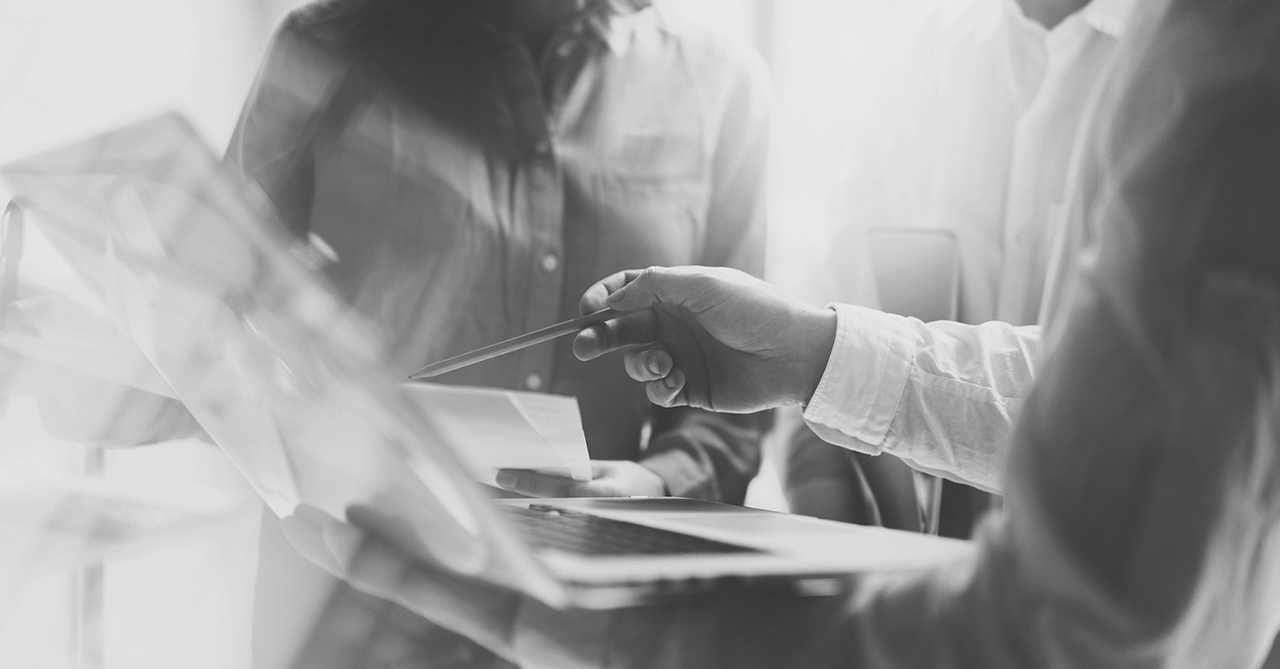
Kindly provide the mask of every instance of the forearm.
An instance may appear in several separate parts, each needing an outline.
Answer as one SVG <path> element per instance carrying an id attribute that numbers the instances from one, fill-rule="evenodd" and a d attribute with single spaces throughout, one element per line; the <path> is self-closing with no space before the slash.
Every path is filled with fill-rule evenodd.
<path id="1" fill-rule="evenodd" d="M 837 339 L 824 374 L 804 415 L 815 432 L 832 443 L 870 454 L 891 453 L 918 468 L 993 491 L 998 490 L 1008 432 L 1034 382 L 1034 369 L 1038 355 L 1040 330 L 1037 326 L 1016 327 L 994 322 L 975 326 L 943 321 L 930 323 L 858 307 L 839 306 Z"/>

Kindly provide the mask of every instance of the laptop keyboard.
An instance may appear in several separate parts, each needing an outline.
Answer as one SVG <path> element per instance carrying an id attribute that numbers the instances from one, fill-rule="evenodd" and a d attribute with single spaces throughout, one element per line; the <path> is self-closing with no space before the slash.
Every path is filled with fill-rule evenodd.
<path id="1" fill-rule="evenodd" d="M 760 552 L 754 549 L 622 521 L 615 520 L 541 504 L 533 504 L 528 507 L 502 505 L 524 539 L 535 547 L 554 549 L 580 554 L 598 556 L 720 554 Z"/>

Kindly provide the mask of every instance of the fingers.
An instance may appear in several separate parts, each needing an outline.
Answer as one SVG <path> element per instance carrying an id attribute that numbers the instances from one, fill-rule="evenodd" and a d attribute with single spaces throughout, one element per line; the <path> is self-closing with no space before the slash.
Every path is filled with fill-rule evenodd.
<path id="1" fill-rule="evenodd" d="M 551 475 L 525 470 L 500 470 L 496 478 L 496 483 L 502 488 L 526 495 L 538 497 L 568 497 L 589 496 L 589 492 L 583 488 L 587 483 L 564 477 Z"/>
<path id="2" fill-rule="evenodd" d="M 624 355 L 624 366 L 629 376 L 636 381 L 645 382 L 661 380 L 673 370 L 674 363 L 669 353 L 658 345 L 654 347 L 629 351 Z"/>
<path id="3" fill-rule="evenodd" d="M 624 274 L 629 280 L 615 290 L 609 291 L 603 305 L 624 312 L 636 311 L 653 307 L 658 304 L 683 307 L 694 313 L 698 313 L 723 300 L 726 294 L 737 292 L 757 292 L 761 290 L 776 290 L 767 284 L 742 272 L 728 268 L 691 266 L 673 267 L 653 266 L 637 274 L 632 271 Z"/>
<path id="4" fill-rule="evenodd" d="M 645 384 L 646 394 L 648 398 L 653 404 L 664 407 L 687 406 L 687 399 L 683 392 L 685 385 L 686 377 L 680 369 L 672 369 L 670 373 L 660 380 L 650 381 Z"/>
<path id="5" fill-rule="evenodd" d="M 620 311 L 636 311 L 648 308 L 660 302 L 680 304 L 681 300 L 674 293 L 680 291 L 681 285 L 674 280 L 678 272 L 662 267 L 651 267 L 629 277 L 629 280 L 615 290 L 610 291 L 604 305 Z"/>
<path id="6" fill-rule="evenodd" d="M 622 315 L 582 331 L 574 339 L 573 350 L 576 357 L 580 360 L 587 361 L 616 350 L 630 346 L 655 343 L 657 336 L 657 316 L 653 311 L 645 310 Z"/>
<path id="7" fill-rule="evenodd" d="M 580 314 L 585 315 L 593 313 L 609 306 L 607 302 L 609 296 L 622 288 L 641 274 L 643 270 L 626 270 L 609 276 L 592 285 L 584 294 L 580 301 Z"/>
<path id="8" fill-rule="evenodd" d="M 705 268 L 682 267 L 672 268 L 655 266 L 644 270 L 629 270 L 616 273 L 594 284 L 585 292 L 580 304 L 580 311 L 585 315 L 607 307 L 622 311 L 637 311 L 649 308 L 658 303 L 682 304 L 700 289 Z"/>
<path id="9" fill-rule="evenodd" d="M 634 380 L 645 383 L 646 395 L 652 403 L 665 407 L 682 406 L 686 405 L 683 393 L 686 379 L 685 374 L 674 366 L 674 361 L 666 350 L 659 346 L 629 351 L 624 357 L 624 366 L 629 376 Z"/>

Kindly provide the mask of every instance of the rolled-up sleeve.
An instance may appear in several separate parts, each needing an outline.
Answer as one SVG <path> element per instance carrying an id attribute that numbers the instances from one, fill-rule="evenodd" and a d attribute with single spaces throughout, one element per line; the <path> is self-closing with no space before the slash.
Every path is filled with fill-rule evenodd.
<path id="1" fill-rule="evenodd" d="M 930 323 L 856 306 L 837 305 L 837 338 L 821 381 L 804 414 L 807 423 L 823 440 L 872 455 L 889 452 L 919 469 L 992 491 L 998 491 L 1004 456 L 1003 443 L 1033 383 L 1040 338 L 1039 326 L 1016 327 L 995 321 L 975 326 L 943 321 Z"/>

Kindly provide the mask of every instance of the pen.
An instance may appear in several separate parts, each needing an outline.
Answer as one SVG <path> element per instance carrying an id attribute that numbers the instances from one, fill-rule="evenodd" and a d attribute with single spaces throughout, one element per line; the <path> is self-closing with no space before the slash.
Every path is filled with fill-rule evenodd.
<path id="1" fill-rule="evenodd" d="M 432 377 L 516 351 L 569 334 L 576 333 L 591 326 L 604 322 L 621 313 L 607 308 L 588 315 L 556 324 L 428 365 L 413 374 L 408 378 L 415 380 Z"/>

